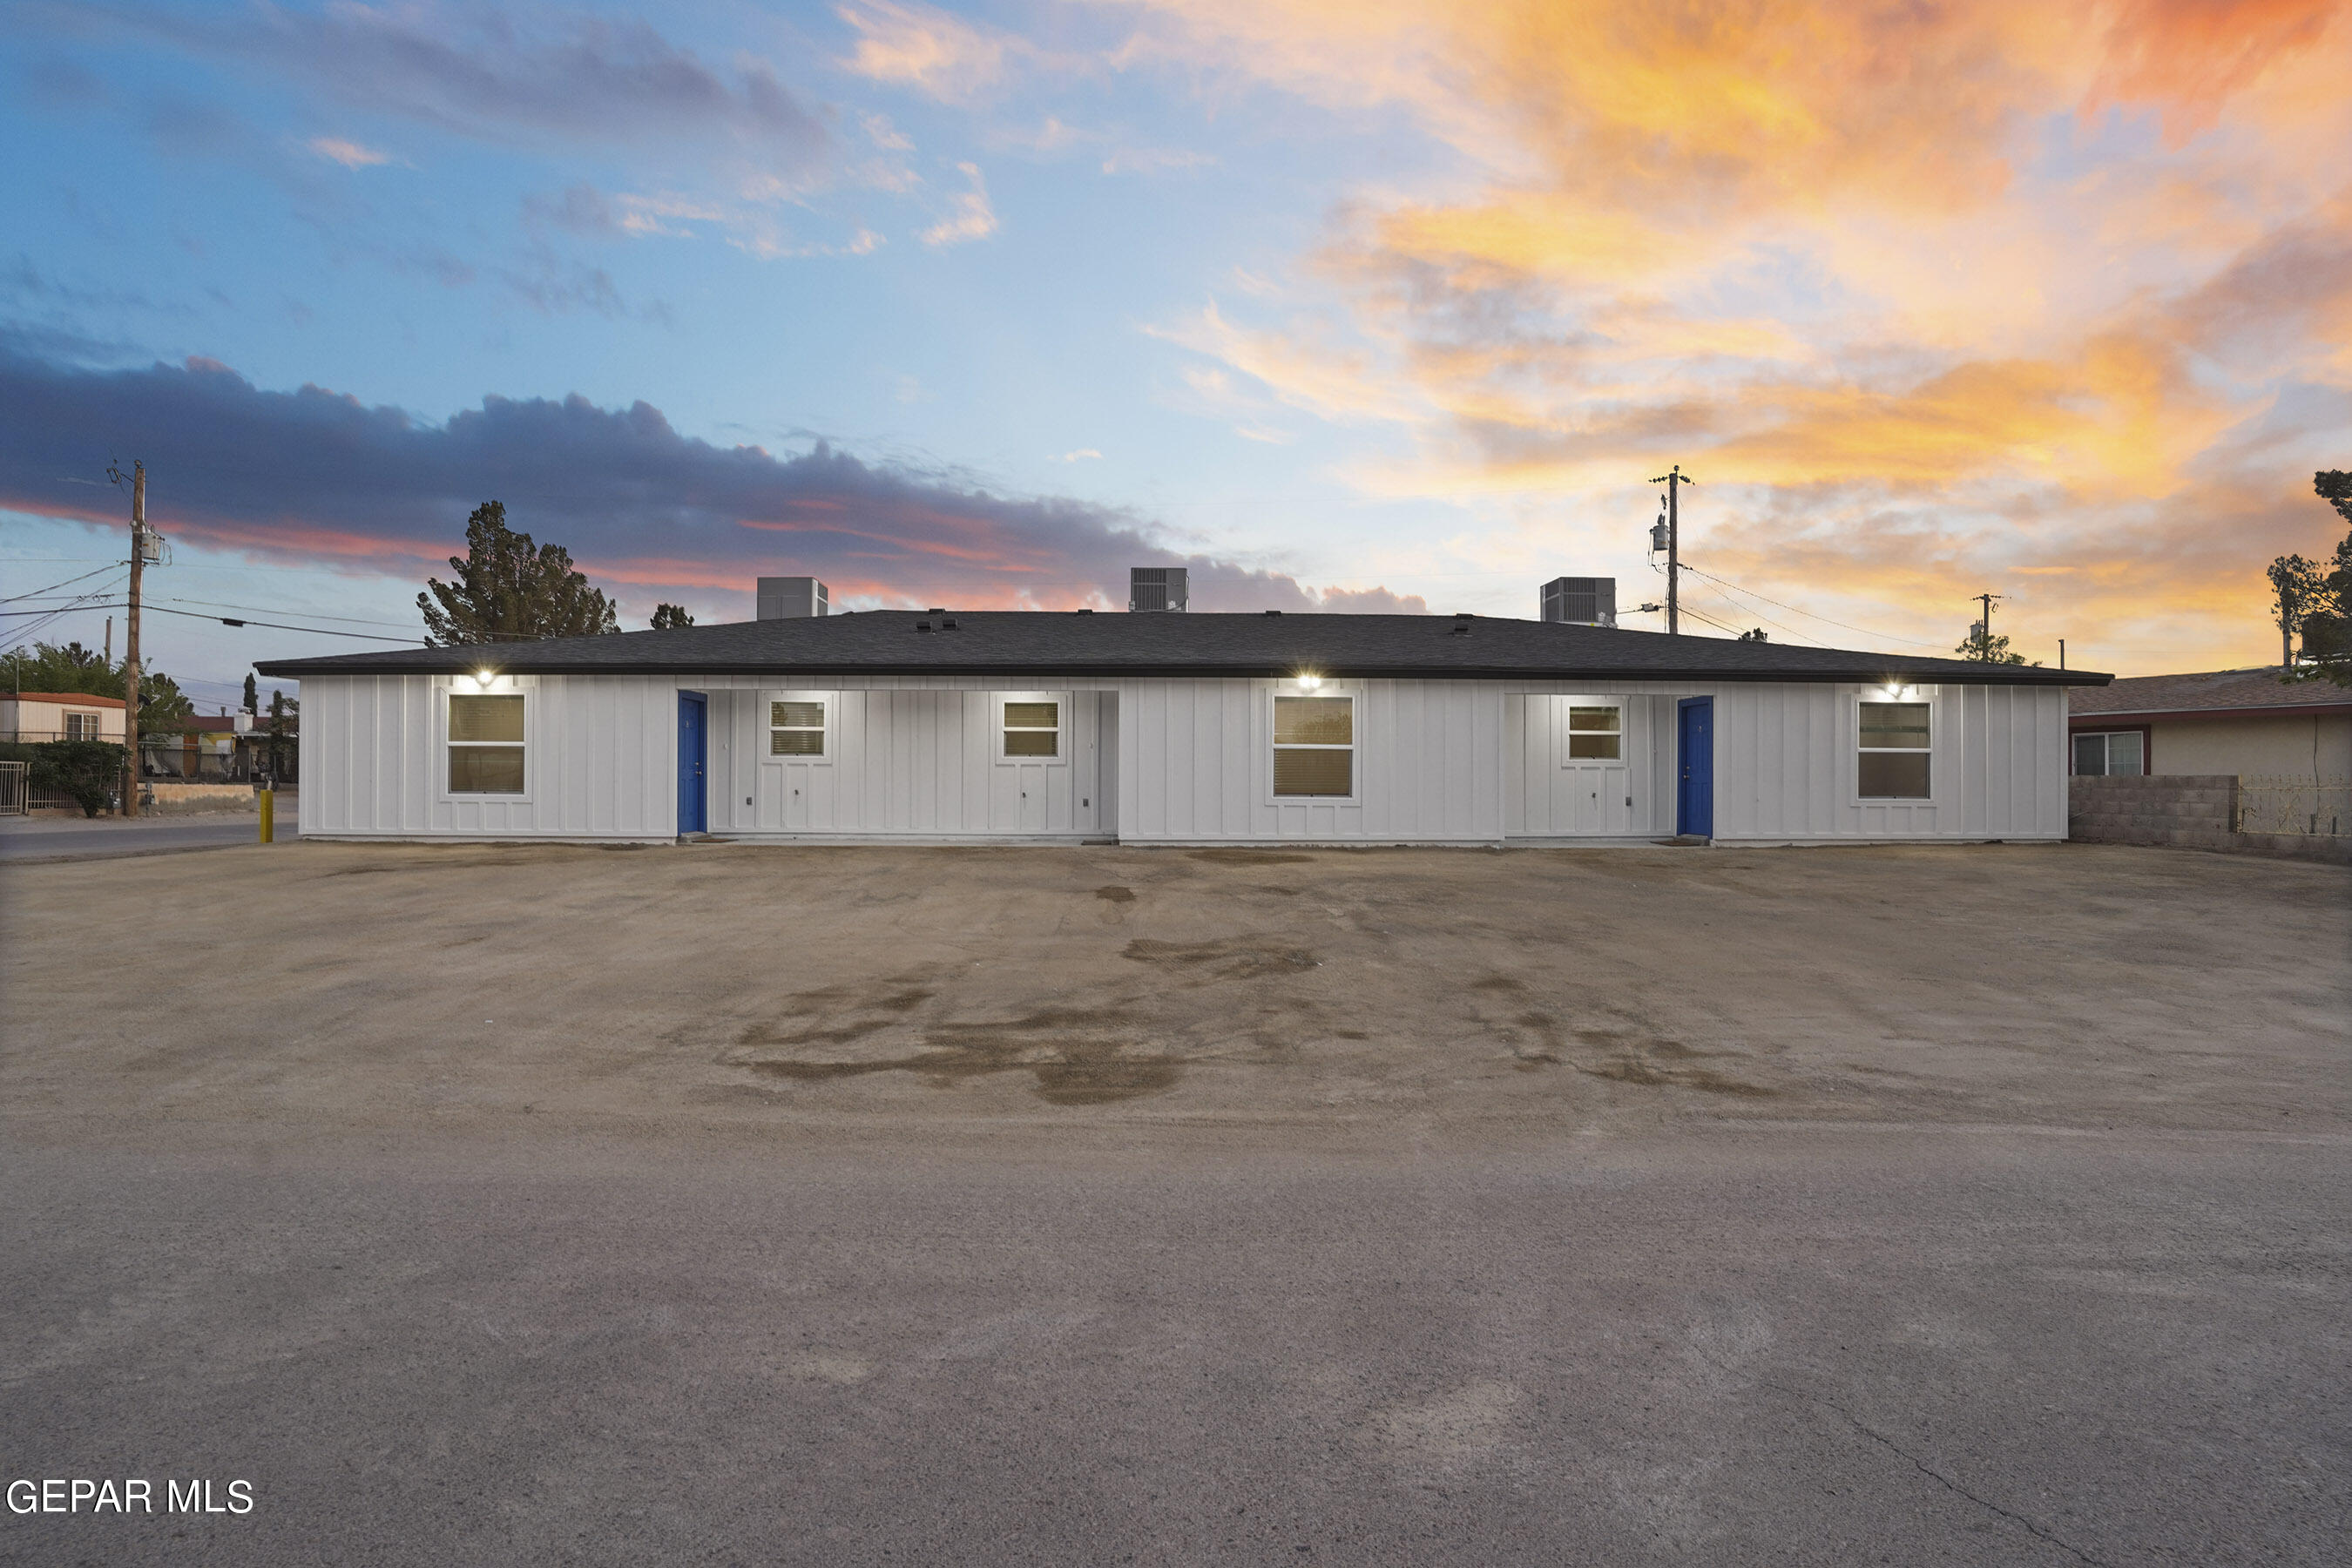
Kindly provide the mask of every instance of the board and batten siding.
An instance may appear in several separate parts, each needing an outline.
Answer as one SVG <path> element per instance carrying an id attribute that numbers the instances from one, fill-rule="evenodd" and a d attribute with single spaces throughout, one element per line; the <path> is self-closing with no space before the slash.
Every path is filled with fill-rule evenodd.
<path id="1" fill-rule="evenodd" d="M 834 712 L 827 763 L 790 765 L 767 758 L 766 701 L 790 689 L 751 677 L 510 677 L 526 699 L 526 794 L 511 800 L 452 797 L 446 789 L 446 695 L 473 689 L 466 677 L 311 677 L 303 683 L 303 831 L 314 837 L 425 837 L 668 839 L 677 834 L 677 701 L 682 691 L 707 698 L 708 826 L 713 833 L 853 837 L 1103 837 L 1108 805 L 1099 784 L 1112 699 L 1097 691 L 1045 691 L 1067 704 L 1066 756 L 1051 763 L 998 761 L 994 704 L 1004 685 L 878 680 L 826 690 Z"/>
<path id="2" fill-rule="evenodd" d="M 1107 837 L 1111 812 L 1100 781 L 1115 700 L 1104 693 L 1062 688 L 1020 690 L 999 684 L 948 687 L 940 683 L 815 688 L 771 682 L 752 689 L 699 685 L 711 702 L 711 831 L 735 834 L 871 838 Z M 1011 761 L 999 757 L 999 703 L 1007 699 L 1052 699 L 1065 705 L 1061 756 L 1051 761 Z M 830 709 L 825 760 L 780 759 L 769 755 L 768 702 L 789 696 L 824 699 Z"/>
<path id="3" fill-rule="evenodd" d="M 1773 843 L 1937 839 L 2062 839 L 2065 837 L 2066 707 L 2063 689 L 1948 685 L 1914 687 L 1905 700 L 1928 703 L 1931 729 L 1930 797 L 1917 802 L 1864 800 L 1858 796 L 1859 703 L 1885 699 L 1875 688 L 1851 685 L 1759 683 L 1716 689 L 1714 836 L 1717 841 Z"/>
<path id="4" fill-rule="evenodd" d="M 1932 798 L 1920 803 L 1865 802 L 1856 797 L 1858 702 L 1878 693 L 1853 684 L 1330 680 L 1320 690 L 1356 698 L 1355 795 L 1344 801 L 1281 801 L 1272 795 L 1272 695 L 1290 686 L 1267 679 L 1126 679 L 1057 682 L 1021 694 L 1000 679 L 877 677 L 828 680 L 828 761 L 814 764 L 768 756 L 767 702 L 815 689 L 767 677 L 511 677 L 527 699 L 527 795 L 515 800 L 451 798 L 446 786 L 446 693 L 471 689 L 465 677 L 313 677 L 302 682 L 302 832 L 316 837 L 668 839 L 677 830 L 677 693 L 699 691 L 709 700 L 709 829 L 741 837 L 877 839 L 1103 838 L 1168 844 L 1276 842 L 1476 844 L 1654 838 L 1675 831 L 1676 700 L 1715 699 L 1715 837 L 1750 843 L 2064 837 L 2067 706 L 2063 689 L 1995 686 L 1918 687 L 1933 715 Z M 1064 757 L 1051 764 L 999 758 L 997 702 L 1007 695 L 1055 695 L 1066 704 Z M 1623 705 L 1622 766 L 1568 765 L 1567 709 L 1586 700 Z"/>
<path id="5" fill-rule="evenodd" d="M 1314 695 L 1355 697 L 1355 795 L 1348 800 L 1278 800 L 1273 795 L 1273 696 L 1297 689 L 1271 679 L 1135 679 L 1120 683 L 1118 834 L 1126 842 L 1213 843 L 1287 839 L 1391 842 L 1492 842 L 1501 838 L 1502 693 L 1489 683 L 1434 680 L 1330 680 Z"/>
<path id="6" fill-rule="evenodd" d="M 446 695 L 473 689 L 464 677 L 313 677 L 301 682 L 301 830 L 309 836 L 536 837 L 658 839 L 675 837 L 677 682 L 667 678 L 509 678 L 526 699 L 526 793 L 516 800 L 452 797 L 446 788 Z"/>
<path id="7" fill-rule="evenodd" d="M 1286 681 L 1195 679 L 1121 682 L 1121 791 L 1115 831 L 1124 843 L 1281 842 L 1466 843 L 1649 838 L 1675 831 L 1677 700 L 1691 696 L 1715 700 L 1714 835 L 1718 841 L 1766 843 L 2064 837 L 2065 702 L 2063 689 L 1997 686 L 1914 687 L 1907 699 L 1929 703 L 1934 752 L 1930 799 L 1916 803 L 1862 801 L 1857 793 L 1859 703 L 1882 694 L 1855 684 L 1328 680 L 1318 693 L 1357 695 L 1358 795 L 1348 802 L 1276 803 L 1271 795 L 1271 698 Z M 1622 705 L 1622 769 L 1578 766 L 1566 756 L 1568 709 L 1590 701 Z"/>

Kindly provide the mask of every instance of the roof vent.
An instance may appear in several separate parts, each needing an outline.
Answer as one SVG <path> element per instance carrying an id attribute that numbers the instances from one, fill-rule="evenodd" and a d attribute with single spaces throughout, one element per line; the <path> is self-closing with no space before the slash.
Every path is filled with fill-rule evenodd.
<path id="1" fill-rule="evenodd" d="M 761 620 L 824 616 L 829 615 L 829 593 L 825 584 L 812 576 L 760 577 L 756 579 L 755 618 Z"/>
<path id="2" fill-rule="evenodd" d="M 1615 627 L 1615 580 L 1612 577 L 1562 577 L 1541 585 L 1539 618 L 1544 622 Z"/>
<path id="3" fill-rule="evenodd" d="M 1130 612 L 1183 612 L 1187 606 L 1189 570 L 1183 567 L 1133 567 L 1130 572 Z"/>

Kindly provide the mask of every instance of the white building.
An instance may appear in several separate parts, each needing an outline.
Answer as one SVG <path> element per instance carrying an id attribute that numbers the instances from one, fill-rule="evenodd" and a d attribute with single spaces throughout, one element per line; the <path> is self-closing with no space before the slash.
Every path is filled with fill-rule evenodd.
<path id="1" fill-rule="evenodd" d="M 0 692 L 0 739 L 16 742 L 35 743 L 63 740 L 99 740 L 121 744 L 125 742 L 126 705 L 124 699 L 78 693 Z"/>
<path id="2" fill-rule="evenodd" d="M 1469 616 L 934 612 L 866 612 L 469 648 L 410 650 L 268 662 L 262 674 L 302 680 L 303 835 L 310 837 L 664 840 L 689 832 L 780 841 L 1257 843 L 1475 845 L 1643 842 L 1675 834 L 1750 844 L 2063 839 L 2066 832 L 2067 688 L 2106 683 L 2103 675 Z"/>

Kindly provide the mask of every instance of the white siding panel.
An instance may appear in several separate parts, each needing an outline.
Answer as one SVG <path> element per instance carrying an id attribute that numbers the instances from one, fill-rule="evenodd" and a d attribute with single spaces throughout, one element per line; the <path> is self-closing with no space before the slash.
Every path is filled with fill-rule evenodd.
<path id="1" fill-rule="evenodd" d="M 1486 842 L 1522 837 L 1661 836 L 1674 829 L 1677 698 L 1710 696 L 1716 703 L 1716 837 L 1757 842 L 2063 837 L 2066 700 L 2062 690 L 2003 687 L 1922 688 L 1935 723 L 1934 797 L 1926 803 L 1862 802 L 1854 797 L 1857 687 L 1816 685 L 1332 680 L 1358 699 L 1356 800 L 1276 803 L 1271 795 L 1271 679 L 1127 679 L 1065 689 L 1067 757 L 1052 764 L 1000 762 L 992 680 L 881 679 L 833 685 L 833 756 L 822 766 L 768 760 L 763 698 L 775 680 L 742 678 L 520 677 L 530 700 L 529 795 L 520 801 L 458 800 L 446 795 L 442 734 L 446 678 L 318 677 L 303 683 L 304 831 L 313 835 L 666 839 L 674 833 L 677 692 L 702 691 L 709 700 L 709 820 L 715 832 L 864 837 L 1097 837 L 1115 830 L 1129 842 Z M 1563 700 L 1587 694 L 1624 703 L 1624 754 L 1606 802 L 1565 761 Z"/>

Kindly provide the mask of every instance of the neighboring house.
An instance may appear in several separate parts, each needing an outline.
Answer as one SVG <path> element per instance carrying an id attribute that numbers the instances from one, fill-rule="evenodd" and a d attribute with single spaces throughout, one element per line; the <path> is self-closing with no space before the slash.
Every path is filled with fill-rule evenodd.
<path id="1" fill-rule="evenodd" d="M 266 662 L 262 675 L 301 679 L 305 837 L 654 839 L 698 831 L 777 840 L 1404 844 L 1638 842 L 1680 832 L 1738 843 L 2064 838 L 2067 693 L 2105 675 L 1472 616 L 931 611 L 865 612 L 466 648 L 429 648 Z"/>
<path id="2" fill-rule="evenodd" d="M 249 782 L 269 768 L 268 743 L 268 717 L 237 712 L 186 717 L 161 730 L 142 731 L 143 771 L 147 777 L 198 782 Z M 296 716 L 289 714 L 285 718 L 285 772 L 290 772 L 296 754 Z"/>
<path id="3" fill-rule="evenodd" d="M 0 737 L 14 742 L 30 743 L 84 739 L 108 741 L 120 744 L 125 740 L 125 701 L 121 699 L 75 693 L 0 693 Z"/>
<path id="4" fill-rule="evenodd" d="M 2120 679 L 2100 689 L 2075 693 L 2071 704 L 2072 771 L 2078 775 L 2176 774 L 2302 778 L 2319 784 L 2352 779 L 2352 689 L 2321 679 L 2283 681 L 2279 666 L 2263 668 Z"/>
<path id="5" fill-rule="evenodd" d="M 2076 777 L 2150 775 L 2147 783 L 2078 786 L 2074 836 L 2224 846 L 2233 835 L 2339 841 L 2352 816 L 2352 690 L 2319 678 L 2283 681 L 2279 666 L 2250 669 L 2125 679 L 2075 696 L 2070 719 L 2072 767 Z"/>

